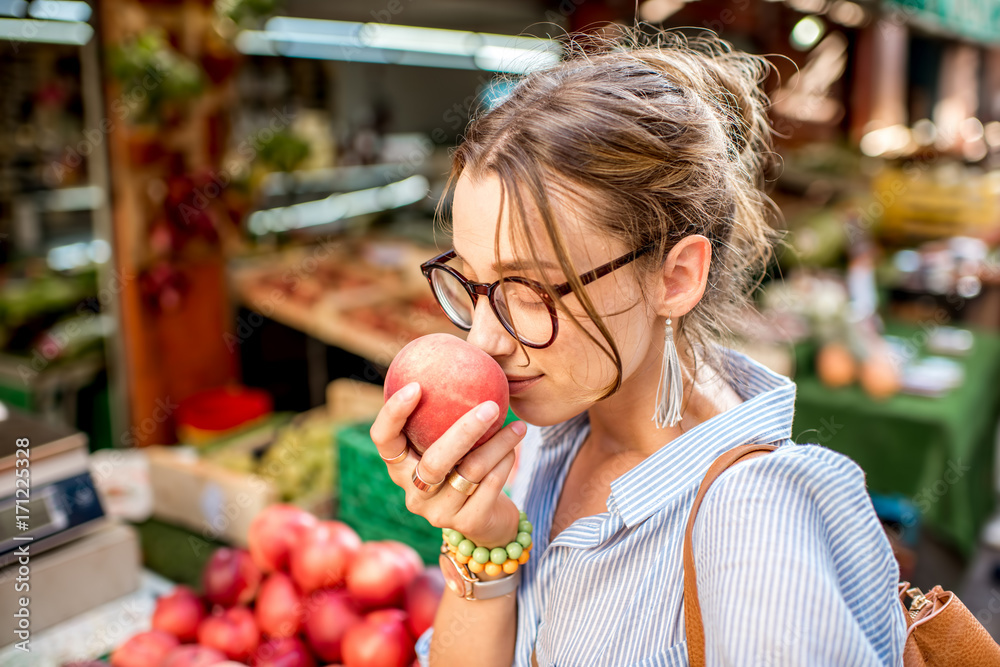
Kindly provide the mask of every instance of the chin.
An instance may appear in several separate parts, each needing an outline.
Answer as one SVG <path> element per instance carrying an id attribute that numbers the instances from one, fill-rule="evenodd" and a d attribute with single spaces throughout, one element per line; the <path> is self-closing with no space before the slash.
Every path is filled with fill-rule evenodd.
<path id="1" fill-rule="evenodd" d="M 586 406 L 552 405 L 554 404 L 538 401 L 533 401 L 512 396 L 510 400 L 510 408 L 518 418 L 528 424 L 539 427 L 552 426 L 562 423 L 578 415 L 586 410 Z"/>

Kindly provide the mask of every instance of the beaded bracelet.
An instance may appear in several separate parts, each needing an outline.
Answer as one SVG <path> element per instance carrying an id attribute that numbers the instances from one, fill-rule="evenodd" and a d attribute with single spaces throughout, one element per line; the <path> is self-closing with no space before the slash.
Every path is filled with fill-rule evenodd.
<path id="1" fill-rule="evenodd" d="M 520 517 L 516 538 L 505 547 L 487 548 L 478 546 L 459 532 L 448 528 L 442 530 L 444 541 L 449 551 L 455 554 L 455 561 L 467 565 L 472 573 L 478 574 L 484 572 L 488 575 L 495 576 L 502 573 L 513 574 L 518 568 L 529 560 L 532 543 L 532 536 L 533 527 L 523 510 Z"/>

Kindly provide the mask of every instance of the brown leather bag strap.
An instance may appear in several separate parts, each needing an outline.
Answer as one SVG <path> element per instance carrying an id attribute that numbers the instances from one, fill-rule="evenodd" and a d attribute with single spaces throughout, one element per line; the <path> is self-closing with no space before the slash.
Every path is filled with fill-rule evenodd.
<path id="1" fill-rule="evenodd" d="M 683 552 L 684 594 L 684 608 L 688 655 L 690 667 L 705 667 L 706 663 L 704 630 L 698 595 L 692 540 L 693 530 L 698 510 L 706 493 L 714 481 L 729 467 L 739 462 L 777 449 L 776 445 L 754 444 L 747 444 L 728 450 L 718 457 L 709 468 L 699 488 L 690 512 L 684 537 Z"/>

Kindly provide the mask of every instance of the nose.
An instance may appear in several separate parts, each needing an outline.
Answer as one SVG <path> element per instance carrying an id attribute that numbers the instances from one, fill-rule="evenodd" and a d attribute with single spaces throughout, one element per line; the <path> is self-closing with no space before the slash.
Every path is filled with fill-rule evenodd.
<path id="1" fill-rule="evenodd" d="M 488 299 L 484 296 L 479 296 L 474 310 L 472 326 L 467 335 L 467 341 L 495 358 L 509 355 L 515 352 L 517 348 L 517 343 L 500 322 L 490 306 Z"/>

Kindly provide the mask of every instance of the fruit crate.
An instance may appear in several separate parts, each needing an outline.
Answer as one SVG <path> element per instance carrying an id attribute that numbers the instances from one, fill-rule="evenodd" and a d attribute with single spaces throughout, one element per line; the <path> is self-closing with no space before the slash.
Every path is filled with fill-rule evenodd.
<path id="1" fill-rule="evenodd" d="M 405 505 L 405 492 L 393 482 L 369 435 L 371 420 L 344 425 L 336 432 L 339 454 L 339 518 L 356 530 L 364 541 L 393 539 L 413 546 L 428 565 L 437 562 L 441 541 L 441 532 L 423 518 L 408 511 Z"/>

